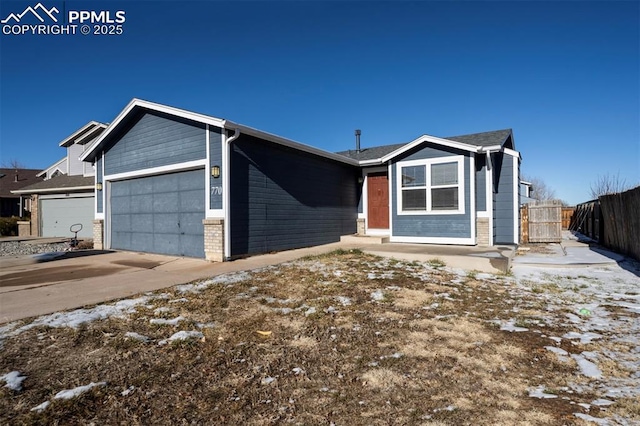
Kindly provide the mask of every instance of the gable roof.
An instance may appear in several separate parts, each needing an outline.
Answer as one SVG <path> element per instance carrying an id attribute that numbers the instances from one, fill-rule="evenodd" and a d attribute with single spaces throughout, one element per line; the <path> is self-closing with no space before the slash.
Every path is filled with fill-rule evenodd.
<path id="1" fill-rule="evenodd" d="M 208 124 L 223 129 L 235 131 L 260 138 L 268 141 L 337 161 L 357 166 L 357 161 L 337 154 L 326 151 L 247 126 L 230 121 L 165 105 L 134 98 L 90 145 L 80 157 L 80 161 L 93 161 L 99 153 L 101 148 L 109 141 L 109 136 L 117 133 L 117 129 L 124 125 L 129 117 L 136 114 L 138 110 L 145 110 L 158 112 L 204 124 Z"/>
<path id="2" fill-rule="evenodd" d="M 499 149 L 503 147 L 507 141 L 511 141 L 508 147 L 513 149 L 512 134 L 512 129 L 499 130 L 444 138 L 440 138 L 428 135 L 423 135 L 411 142 L 373 147 L 369 148 L 364 148 L 359 151 L 352 150 L 337 152 L 341 155 L 358 160 L 363 165 L 374 163 L 383 163 L 425 142 L 430 142 L 440 145 L 447 146 L 472 152 L 479 152 L 480 150 Z"/>
<path id="3" fill-rule="evenodd" d="M 29 185 L 42 181 L 42 179 L 38 177 L 39 169 L 26 169 L 4 168 L 0 168 L 0 197 L 7 198 L 18 198 L 11 192 L 13 191 L 21 189 Z M 17 180 L 16 177 L 16 171 L 17 173 Z"/>
<path id="4" fill-rule="evenodd" d="M 59 146 L 64 147 L 68 147 L 74 144 L 81 144 L 83 145 L 89 142 L 94 138 L 98 136 L 107 126 L 107 124 L 95 121 L 91 121 L 70 135 L 59 143 Z"/>
<path id="5" fill-rule="evenodd" d="M 36 183 L 11 192 L 14 194 L 27 194 L 50 193 L 86 192 L 93 192 L 95 184 L 95 176 L 86 177 L 79 175 L 72 176 L 60 175 L 47 180 Z"/>

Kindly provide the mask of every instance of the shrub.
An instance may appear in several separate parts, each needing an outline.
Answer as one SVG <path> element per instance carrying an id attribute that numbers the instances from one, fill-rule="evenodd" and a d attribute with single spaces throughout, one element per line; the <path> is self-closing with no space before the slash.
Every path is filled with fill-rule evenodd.
<path id="1" fill-rule="evenodd" d="M 13 216 L 11 217 L 6 217 L 0 218 L 0 236 L 18 236 L 18 227 L 17 223 L 20 218 Z"/>

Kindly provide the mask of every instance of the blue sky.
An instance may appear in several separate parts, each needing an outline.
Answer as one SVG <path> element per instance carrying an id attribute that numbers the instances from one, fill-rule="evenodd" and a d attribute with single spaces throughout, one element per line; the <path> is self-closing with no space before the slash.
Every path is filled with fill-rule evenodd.
<path id="1" fill-rule="evenodd" d="M 563 199 L 572 204 L 589 200 L 589 186 L 602 174 L 617 174 L 628 183 L 640 182 L 640 2 L 490 2 L 335 2 L 254 2 L 42 1 L 44 7 L 68 10 L 126 11 L 123 35 L 0 35 L 0 156 L 3 162 L 14 158 L 31 168 L 45 168 L 66 154 L 57 143 L 90 120 L 109 122 L 135 97 L 224 118 L 334 152 L 354 147 L 353 129 L 361 128 L 363 147 L 410 141 L 423 134 L 443 137 L 512 127 L 516 146 L 523 156 L 522 173 L 543 179 Z M 1 19 L 38 2 L 1 1 Z"/>

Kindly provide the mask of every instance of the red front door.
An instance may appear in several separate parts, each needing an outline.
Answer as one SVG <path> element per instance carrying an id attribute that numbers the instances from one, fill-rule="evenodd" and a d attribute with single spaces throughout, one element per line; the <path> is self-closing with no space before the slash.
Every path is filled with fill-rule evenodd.
<path id="1" fill-rule="evenodd" d="M 368 174 L 367 179 L 368 190 L 367 191 L 368 217 L 368 228 L 381 229 L 389 229 L 389 202 L 388 179 L 386 172 Z"/>

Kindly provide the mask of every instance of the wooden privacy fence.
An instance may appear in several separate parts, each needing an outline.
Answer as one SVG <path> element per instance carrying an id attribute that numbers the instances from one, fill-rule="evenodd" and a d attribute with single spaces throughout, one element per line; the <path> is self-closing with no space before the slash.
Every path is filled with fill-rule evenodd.
<path id="1" fill-rule="evenodd" d="M 561 242 L 562 236 L 562 208 L 560 200 L 550 200 L 546 201 L 535 201 L 526 205 L 521 208 L 521 243 L 536 243 Z"/>
<path id="2" fill-rule="evenodd" d="M 575 207 L 562 207 L 562 229 L 564 230 L 568 230 L 571 222 L 571 220 L 575 211 Z"/>
<path id="3" fill-rule="evenodd" d="M 598 199 L 577 205 L 569 229 L 580 233 L 617 252 L 640 260 L 640 186 L 625 192 L 602 196 Z"/>
<path id="4" fill-rule="evenodd" d="M 602 219 L 599 200 L 591 200 L 577 205 L 571 220 L 569 230 L 578 232 L 598 242 L 602 239 L 602 226 L 601 228 Z"/>
<path id="5" fill-rule="evenodd" d="M 640 261 L 640 186 L 622 193 L 606 195 L 599 198 L 600 204 L 601 215 L 603 222 L 603 226 L 601 243 L 619 253 L 627 255 Z"/>

